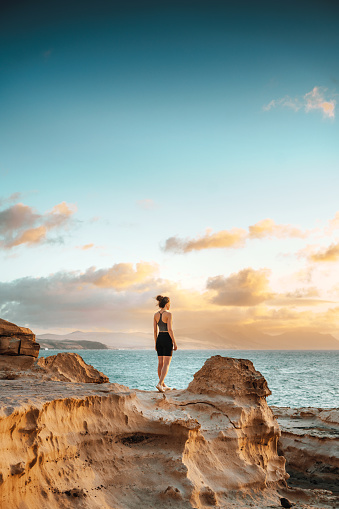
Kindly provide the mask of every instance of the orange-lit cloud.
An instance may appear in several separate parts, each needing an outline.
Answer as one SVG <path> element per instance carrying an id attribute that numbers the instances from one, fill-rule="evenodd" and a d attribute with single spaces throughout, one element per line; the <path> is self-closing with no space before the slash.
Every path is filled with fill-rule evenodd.
<path id="1" fill-rule="evenodd" d="M 327 88 L 315 86 L 312 90 L 301 97 L 292 98 L 288 96 L 281 98 L 271 100 L 267 105 L 263 106 L 265 112 L 277 107 L 286 107 L 292 109 L 297 112 L 303 108 L 306 113 L 313 110 L 318 110 L 322 111 L 324 117 L 333 118 L 335 117 L 335 108 L 336 102 L 334 98 L 325 98 L 325 94 L 327 93 Z"/>
<path id="2" fill-rule="evenodd" d="M 225 230 L 214 233 L 207 231 L 205 235 L 192 239 L 187 239 L 183 240 L 176 237 L 172 237 L 166 240 L 164 248 L 165 251 L 170 251 L 178 253 L 185 253 L 196 250 L 200 250 L 216 248 L 239 248 L 244 246 L 247 234 L 245 230 L 237 228 L 233 228 L 232 230 Z"/>
<path id="3" fill-rule="evenodd" d="M 269 273 L 267 269 L 256 270 L 249 268 L 229 276 L 219 276 L 208 280 L 206 291 L 199 292 L 159 277 L 157 265 L 141 262 L 136 265 L 120 263 L 104 269 L 90 268 L 84 272 L 76 271 L 60 272 L 39 278 L 27 277 L 9 282 L 0 282 L 0 305 L 2 318 L 46 330 L 56 328 L 88 330 L 135 330 L 152 332 L 152 319 L 156 306 L 155 296 L 160 293 L 170 296 L 174 320 L 174 331 L 179 330 L 181 336 L 185 336 L 185 330 L 191 332 L 207 346 L 211 338 L 218 336 L 229 327 L 253 326 L 254 330 L 272 333 L 278 333 L 297 328 L 332 333 L 339 330 L 339 302 L 327 304 L 322 300 L 317 288 L 310 286 L 282 294 L 273 293 L 269 285 Z M 154 344 L 151 337 L 150 348 Z"/>
<path id="4" fill-rule="evenodd" d="M 314 262 L 335 262 L 339 260 L 339 243 L 335 244 L 332 244 L 332 245 L 325 249 L 312 254 L 310 254 L 309 259 Z"/>
<path id="5" fill-rule="evenodd" d="M 38 227 L 25 230 L 21 235 L 19 234 L 11 243 L 8 247 L 13 247 L 22 244 L 26 244 L 30 245 L 39 243 L 45 240 L 46 236 L 47 230 L 46 226 L 42 226 Z"/>
<path id="6" fill-rule="evenodd" d="M 334 302 L 320 298 L 319 291 L 316 287 L 312 286 L 314 287 L 300 288 L 293 291 L 282 294 L 276 294 L 273 299 L 266 301 L 266 304 L 272 306 L 287 306 L 292 308 L 297 307 L 313 307 L 317 306 L 321 304 L 330 304 Z"/>
<path id="7" fill-rule="evenodd" d="M 248 228 L 248 232 L 240 228 L 234 228 L 230 230 L 224 230 L 214 233 L 209 230 L 204 235 L 191 239 L 181 239 L 177 237 L 170 237 L 165 241 L 164 250 L 176 253 L 187 253 L 192 251 L 196 251 L 208 249 L 225 248 L 231 248 L 236 249 L 244 247 L 247 239 L 276 238 L 305 238 L 309 232 L 304 232 L 298 228 L 291 225 L 277 224 L 271 219 L 267 218 L 256 223 Z"/>
<path id="8" fill-rule="evenodd" d="M 79 249 L 84 250 L 88 250 L 93 248 L 94 247 L 94 243 L 89 243 L 91 244 L 87 244 L 79 247 Z"/>
<path id="9" fill-rule="evenodd" d="M 335 107 L 336 101 L 333 99 L 329 100 L 325 100 L 324 94 L 328 90 L 323 87 L 314 87 L 312 91 L 308 92 L 304 97 L 305 103 L 305 111 L 307 112 L 316 109 L 320 109 L 325 117 L 334 118 L 335 116 Z"/>
<path id="10" fill-rule="evenodd" d="M 283 225 L 277 224 L 271 219 L 267 218 L 258 222 L 253 226 L 249 226 L 249 238 L 262 238 L 266 237 L 287 238 L 304 238 L 306 235 L 306 233 L 301 231 L 300 229 L 291 225 Z"/>
<path id="11" fill-rule="evenodd" d="M 273 297 L 273 293 L 270 291 L 268 277 L 270 271 L 266 269 L 255 270 L 250 267 L 228 277 L 220 276 L 209 278 L 207 282 L 207 289 L 217 292 L 212 298 L 212 302 L 219 305 L 226 306 L 254 306 L 263 302 Z"/>
<path id="12" fill-rule="evenodd" d="M 0 211 L 0 248 L 9 249 L 24 244 L 28 246 L 36 245 L 49 240 L 47 234 L 52 230 L 68 227 L 71 221 L 71 217 L 76 210 L 75 205 L 69 205 L 63 202 L 54 207 L 51 211 L 41 214 L 37 213 L 32 207 L 20 203 L 9 207 Z"/>
<path id="13" fill-rule="evenodd" d="M 141 262 L 136 264 L 135 270 L 132 263 L 118 263 L 107 269 L 99 269 L 91 268 L 86 271 L 86 273 L 79 278 L 79 282 L 90 283 L 96 286 L 104 288 L 113 288 L 119 291 L 139 284 L 144 283 L 158 272 L 158 265 L 146 262 Z"/>

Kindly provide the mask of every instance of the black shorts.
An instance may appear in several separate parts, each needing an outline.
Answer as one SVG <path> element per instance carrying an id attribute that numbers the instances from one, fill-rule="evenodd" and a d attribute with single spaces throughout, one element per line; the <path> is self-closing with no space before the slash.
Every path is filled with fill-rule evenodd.
<path id="1" fill-rule="evenodd" d="M 158 335 L 156 343 L 156 348 L 158 356 L 172 356 L 173 347 L 172 340 L 168 332 L 160 332 Z"/>

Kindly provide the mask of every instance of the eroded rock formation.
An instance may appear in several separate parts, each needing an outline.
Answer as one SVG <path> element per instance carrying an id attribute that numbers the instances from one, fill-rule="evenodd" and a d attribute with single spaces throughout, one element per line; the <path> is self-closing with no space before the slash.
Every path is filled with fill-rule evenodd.
<path id="1" fill-rule="evenodd" d="M 259 497 L 263 501 L 278 502 L 277 487 L 285 484 L 285 459 L 277 454 L 277 442 L 280 434 L 278 425 L 264 399 L 268 392 L 265 380 L 254 368 L 251 362 L 215 356 L 207 361 L 187 390 L 166 392 L 165 396 L 158 392 L 135 391 L 115 384 L 91 385 L 44 381 L 24 386 L 24 379 L 1 380 L 1 450 L 6 452 L 0 456 L 1 498 L 13 509 L 23 502 L 31 509 L 45 507 L 73 507 L 125 509 L 163 507 L 191 508 L 224 507 L 241 507 Z"/>
<path id="2" fill-rule="evenodd" d="M 34 371 L 48 380 L 71 382 L 92 383 L 100 384 L 109 382 L 109 378 L 101 372 L 97 370 L 92 366 L 85 363 L 81 356 L 75 353 L 59 353 L 59 354 L 51 356 L 39 358 L 35 365 L 42 369 L 38 370 Z"/>
<path id="3" fill-rule="evenodd" d="M 280 434 L 278 423 L 267 405 L 265 397 L 269 394 L 266 382 L 250 361 L 215 356 L 209 359 L 186 390 L 162 393 L 132 390 L 116 384 L 92 384 L 61 382 L 39 379 L 31 370 L 14 380 L 0 380 L 0 493 L 1 507 L 14 509 L 69 508 L 96 509 L 187 509 L 191 508 L 204 509 L 215 507 L 220 509 L 280 507 L 283 496 L 294 501 L 296 508 L 335 507 L 337 499 L 333 498 L 328 506 L 323 492 L 290 491 L 286 485 L 285 459 L 277 453 L 277 445 Z M 48 366 L 63 363 L 47 360 L 43 362 Z M 79 357 L 72 357 L 73 370 Z"/>
<path id="4" fill-rule="evenodd" d="M 34 333 L 29 329 L 24 327 L 20 327 L 12 323 L 2 319 L 0 319 L 0 356 L 20 356 L 37 358 L 39 354 L 40 345 L 36 342 Z M 6 361 L 2 358 L 1 364 L 4 365 Z M 16 364 L 20 365 L 21 360 Z"/>
<path id="5" fill-rule="evenodd" d="M 281 437 L 279 441 L 279 449 L 286 459 L 286 468 L 291 477 L 289 483 L 295 486 L 319 488 L 329 490 L 339 494 L 339 409 L 298 408 L 300 409 L 272 407 L 272 410 L 278 419 L 281 430 Z"/>

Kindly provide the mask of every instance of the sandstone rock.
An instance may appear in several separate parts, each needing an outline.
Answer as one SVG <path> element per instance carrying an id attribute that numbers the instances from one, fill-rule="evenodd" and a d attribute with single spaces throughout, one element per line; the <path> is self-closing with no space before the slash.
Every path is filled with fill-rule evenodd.
<path id="1" fill-rule="evenodd" d="M 306 488 L 320 488 L 329 490 L 339 493 L 339 409 L 331 409 L 305 408 L 271 407 L 277 418 L 281 429 L 281 436 L 279 440 L 279 449 L 286 459 L 286 468 L 290 476 L 290 482 L 292 486 L 300 486 Z"/>
<path id="2" fill-rule="evenodd" d="M 265 379 L 260 372 L 256 371 L 252 362 L 245 359 L 238 359 L 223 357 L 218 355 L 212 357 L 206 361 L 202 369 L 197 372 L 194 376 L 194 380 L 189 384 L 188 389 L 191 393 L 218 394 L 233 396 L 247 396 L 251 394 L 260 397 L 264 397 L 270 395 L 271 391 L 269 390 Z"/>
<path id="3" fill-rule="evenodd" d="M 33 384 L 24 379 L 0 381 L 0 464 L 0 471 L 3 475 L 1 494 L 6 507 L 17 508 L 24 504 L 31 509 L 46 507 L 53 509 L 74 507 L 74 497 L 67 495 L 75 489 L 87 494 L 80 507 L 95 509 L 192 508 L 206 509 L 213 507 L 228 509 L 255 507 L 262 509 L 280 506 L 278 490 L 286 481 L 285 460 L 277 453 L 277 442 L 280 434 L 278 425 L 265 400 L 265 383 L 251 363 L 214 357 L 196 374 L 193 389 L 166 393 L 134 391 L 116 384 L 101 385 L 48 381 L 54 365 L 56 377 L 70 377 L 78 369 L 79 357 L 75 354 L 60 354 L 51 358 L 39 359 L 37 368 L 32 369 L 30 376 L 36 377 Z M 11 475 L 9 465 L 17 464 L 19 458 L 26 466 L 21 478 Z M 232 376 L 238 388 L 238 393 L 227 381 L 228 375 Z"/>
<path id="4" fill-rule="evenodd" d="M 0 337 L 0 354 L 3 355 L 19 355 L 20 343 L 20 339 L 18 339 L 14 337 L 6 337 L 2 336 L 4 337 Z"/>
<path id="5" fill-rule="evenodd" d="M 0 336 L 15 336 L 15 337 L 20 339 L 23 337 L 32 341 L 35 341 L 35 336 L 33 333 L 30 329 L 24 327 L 20 327 L 12 323 L 2 319 L 0 319 Z"/>
<path id="6" fill-rule="evenodd" d="M 23 337 L 22 339 L 21 337 L 20 344 L 19 355 L 23 355 L 30 356 L 37 358 L 39 355 L 40 345 L 34 341 L 34 342 L 28 339 Z"/>
<path id="7" fill-rule="evenodd" d="M 0 378 L 3 378 L 1 371 L 7 373 L 11 373 L 15 374 L 15 378 L 19 377 L 18 372 L 29 370 L 34 366 L 35 358 L 31 356 L 18 356 L 0 355 L 0 373 Z"/>
<path id="8" fill-rule="evenodd" d="M 11 355 L 15 356 L 20 355 L 25 356 L 29 356 L 37 358 L 39 354 L 40 345 L 35 342 L 35 336 L 30 329 L 18 326 L 12 323 L 2 319 L 0 319 L 0 355 Z"/>
<path id="9" fill-rule="evenodd" d="M 97 370 L 92 366 L 85 363 L 81 356 L 75 353 L 70 353 L 60 353 L 54 356 L 42 357 L 35 363 L 46 372 L 45 373 L 49 375 L 49 379 L 53 380 L 70 382 L 93 383 L 109 383 L 109 378 L 101 372 Z"/>

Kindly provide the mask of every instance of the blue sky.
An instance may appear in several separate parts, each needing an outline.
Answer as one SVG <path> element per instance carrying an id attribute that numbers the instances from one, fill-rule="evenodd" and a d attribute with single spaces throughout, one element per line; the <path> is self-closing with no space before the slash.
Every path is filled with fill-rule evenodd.
<path id="1" fill-rule="evenodd" d="M 0 161 L 0 309 L 4 318 L 20 323 L 21 317 L 36 330 L 80 329 L 84 314 L 94 317 L 83 328 L 95 328 L 94 303 L 100 301 L 89 286 L 95 284 L 116 308 L 126 310 L 122 320 L 105 315 L 102 326 L 110 330 L 146 329 L 146 316 L 154 291 L 170 292 L 179 315 L 190 307 L 183 296 L 191 295 L 194 309 L 208 309 L 226 323 L 229 316 L 238 314 L 230 299 L 223 305 L 217 304 L 207 279 L 221 276 L 227 288 L 236 281 L 248 292 L 256 292 L 250 277 L 244 283 L 230 277 L 250 267 L 258 283 L 268 284 L 277 301 L 267 298 L 252 306 L 242 305 L 240 321 L 263 327 L 263 316 L 270 323 L 272 313 L 281 312 L 281 294 L 309 295 L 310 301 L 300 313 L 298 302 L 283 303 L 294 319 L 278 322 L 282 330 L 293 325 L 327 330 L 328 312 L 336 316 L 339 282 L 333 277 L 339 233 L 333 222 L 338 209 L 337 190 L 339 185 L 337 108 L 339 85 L 338 58 L 339 35 L 337 28 L 339 9 L 331 2 L 240 2 L 236 3 L 211 1 L 207 2 L 63 2 L 14 2 L 2 9 L 0 59 L 1 142 Z M 44 286 L 41 310 L 55 308 L 55 323 L 44 322 L 20 293 L 24 278 L 26 288 L 33 287 L 41 277 L 49 288 L 53 274 L 66 274 L 69 280 L 92 267 L 112 275 L 112 266 L 123 278 L 130 269 L 136 279 L 104 286 L 86 280 L 86 293 L 74 293 L 74 313 L 52 300 Z M 243 237 L 239 245 L 229 245 L 224 233 L 236 228 L 248 232 L 248 227 L 266 219 L 275 221 L 260 237 Z M 204 237 L 203 247 L 183 249 L 183 243 Z M 136 264 L 143 262 L 154 267 L 153 273 L 139 274 Z M 164 249 L 168 238 L 177 238 L 178 251 Z M 306 317 L 319 305 L 316 323 Z M 62 282 L 53 280 L 61 294 L 68 291 Z M 331 325 L 332 333 L 337 327 L 336 318 Z M 30 210 L 16 207 L 19 202 Z M 291 225 L 288 231 L 279 225 Z"/>

